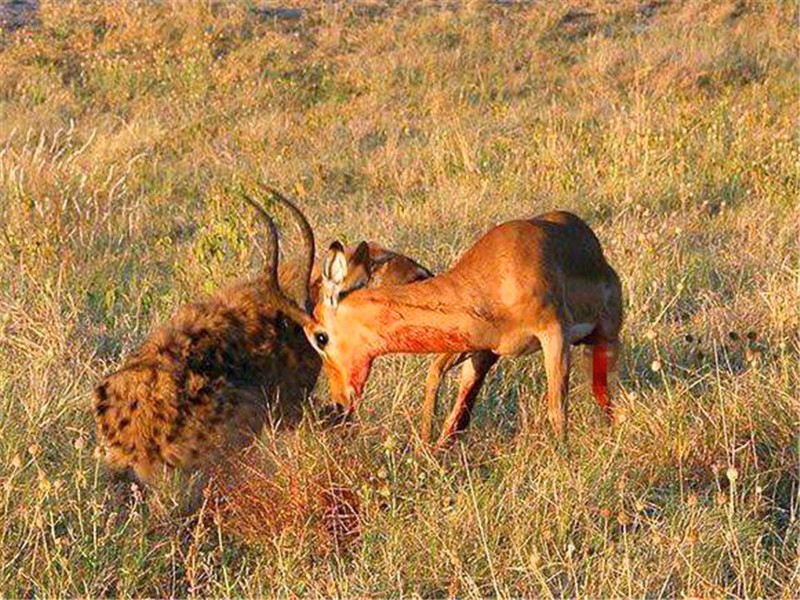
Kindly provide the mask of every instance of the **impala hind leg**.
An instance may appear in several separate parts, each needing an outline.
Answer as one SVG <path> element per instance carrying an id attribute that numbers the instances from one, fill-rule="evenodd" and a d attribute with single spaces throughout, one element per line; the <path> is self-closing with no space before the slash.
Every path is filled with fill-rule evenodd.
<path id="1" fill-rule="evenodd" d="M 613 421 L 613 404 L 610 397 L 609 386 L 609 374 L 615 370 L 617 358 L 619 353 L 619 341 L 613 341 L 609 342 L 603 341 L 592 345 L 592 363 L 591 367 L 592 375 L 592 389 L 597 403 L 607 416 L 609 420 Z"/>
<path id="2" fill-rule="evenodd" d="M 446 446 L 453 438 L 455 434 L 465 429 L 470 422 L 472 409 L 476 398 L 489 371 L 499 358 L 499 356 L 489 351 L 481 351 L 471 355 L 462 368 L 460 387 L 456 401 L 448 416 L 437 444 L 438 449 Z"/>
<path id="3" fill-rule="evenodd" d="M 618 277 L 614 271 L 610 269 L 607 293 L 604 297 L 604 304 L 600 321 L 597 330 L 597 338 L 593 347 L 592 366 L 593 391 L 597 402 L 607 416 L 609 420 L 613 422 L 613 404 L 610 398 L 608 375 L 616 371 L 616 364 L 621 349 L 620 334 L 623 322 L 623 308 L 621 284 Z M 614 383 L 618 382 L 618 377 L 614 377 Z"/>
<path id="4" fill-rule="evenodd" d="M 451 368 L 464 361 L 469 357 L 469 354 L 464 353 L 460 354 L 445 354 L 437 356 L 431 364 L 426 378 L 425 400 L 423 405 L 421 423 L 421 429 L 420 436 L 423 443 L 428 444 L 431 438 L 432 424 L 436 409 L 437 399 L 442 380 L 444 376 Z"/>
<path id="5" fill-rule="evenodd" d="M 609 389 L 609 373 L 614 371 L 619 349 L 619 341 L 609 342 L 604 341 L 592 345 L 592 389 L 598 406 L 602 409 L 609 420 L 613 420 L 613 404 L 610 398 Z"/>
<path id="6" fill-rule="evenodd" d="M 612 416 L 612 409 L 610 400 L 608 396 L 608 349 L 606 343 L 599 343 L 592 346 L 592 389 L 597 403 L 610 420 Z"/>
<path id="7" fill-rule="evenodd" d="M 560 439 L 566 440 L 568 413 L 568 398 L 570 359 L 570 346 L 564 333 L 564 329 L 559 325 L 553 327 L 545 334 L 540 337 L 543 353 L 547 380 L 548 410 L 548 416 L 553 430 Z"/>

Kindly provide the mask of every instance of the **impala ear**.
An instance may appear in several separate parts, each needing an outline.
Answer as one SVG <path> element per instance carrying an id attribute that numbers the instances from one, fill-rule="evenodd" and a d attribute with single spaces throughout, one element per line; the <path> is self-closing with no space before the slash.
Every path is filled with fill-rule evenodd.
<path id="1" fill-rule="evenodd" d="M 347 261 L 342 244 L 338 241 L 334 241 L 330 246 L 323 266 L 323 277 L 328 280 L 337 284 L 341 284 L 344 280 L 347 274 Z"/>
<path id="2" fill-rule="evenodd" d="M 361 241 L 351 257 L 351 263 L 355 266 L 361 266 L 366 272 L 368 276 L 371 271 L 371 260 L 368 243 L 365 241 Z"/>
<path id="3" fill-rule="evenodd" d="M 340 299 L 349 293 L 367 286 L 371 278 L 372 260 L 370 254 L 370 249 L 369 245 L 366 241 L 362 241 L 349 255 L 347 262 L 346 274 L 338 289 L 338 298 Z"/>
<path id="4" fill-rule="evenodd" d="M 334 241 L 330 246 L 323 264 L 322 274 L 323 278 L 323 301 L 330 306 L 335 307 L 338 303 L 338 297 L 343 282 L 347 274 L 348 269 L 346 256 L 342 244 L 338 241 Z"/>

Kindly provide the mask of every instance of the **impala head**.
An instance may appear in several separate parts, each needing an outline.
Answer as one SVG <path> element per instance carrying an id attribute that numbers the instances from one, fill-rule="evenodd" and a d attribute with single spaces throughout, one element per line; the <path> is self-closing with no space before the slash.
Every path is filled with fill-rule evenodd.
<path id="1" fill-rule="evenodd" d="M 339 304 L 349 293 L 364 287 L 370 282 L 371 264 L 368 243 L 361 242 L 349 260 L 341 243 L 336 240 L 329 248 L 323 264 L 320 294 L 311 321 L 304 328 L 309 341 L 322 358 L 329 383 L 331 399 L 334 405 L 348 413 L 355 409 L 362 392 L 371 362 L 368 346 L 369 332 L 360 326 L 356 320 L 348 317 L 352 311 L 349 306 Z"/>
<path id="2" fill-rule="evenodd" d="M 265 188 L 276 200 L 290 211 L 300 227 L 305 242 L 306 258 L 303 285 L 297 300 L 290 298 L 280 287 L 278 277 L 278 233 L 274 223 L 261 204 L 244 194 L 244 198 L 258 213 L 267 226 L 270 250 L 267 263 L 266 278 L 277 308 L 293 321 L 302 326 L 309 341 L 321 357 L 329 382 L 332 405 L 346 414 L 352 411 L 360 398 L 370 368 L 372 357 L 369 350 L 369 343 L 375 335 L 349 317 L 358 312 L 339 304 L 349 293 L 369 285 L 373 272 L 373 260 L 368 242 L 361 242 L 349 256 L 340 242 L 335 242 L 330 246 L 323 265 L 321 281 L 317 281 L 313 274 L 314 238 L 312 228 L 303 214 L 294 204 L 274 189 Z M 402 279 L 410 279 L 411 273 L 396 273 Z M 391 254 L 381 248 L 375 247 L 382 257 Z M 316 307 L 311 306 L 316 300 Z"/>

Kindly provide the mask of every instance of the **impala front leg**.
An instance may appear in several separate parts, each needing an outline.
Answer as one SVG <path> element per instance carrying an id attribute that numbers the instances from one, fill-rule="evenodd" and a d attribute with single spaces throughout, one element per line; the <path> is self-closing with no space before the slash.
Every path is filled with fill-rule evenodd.
<path id="1" fill-rule="evenodd" d="M 430 443 L 433 419 L 435 414 L 438 395 L 443 377 L 449 370 L 466 359 L 470 354 L 462 353 L 464 354 L 445 354 L 437 356 L 430 366 L 428 372 L 426 381 L 425 400 L 423 405 L 421 423 L 421 430 L 420 435 L 422 442 L 426 444 Z"/>
<path id="2" fill-rule="evenodd" d="M 490 369 L 498 360 L 499 356 L 490 351 L 482 351 L 469 355 L 469 360 L 462 367 L 461 382 L 457 399 L 447 419 L 437 445 L 440 449 L 448 445 L 453 439 L 456 433 L 463 431 L 469 424 L 475 400 Z"/>

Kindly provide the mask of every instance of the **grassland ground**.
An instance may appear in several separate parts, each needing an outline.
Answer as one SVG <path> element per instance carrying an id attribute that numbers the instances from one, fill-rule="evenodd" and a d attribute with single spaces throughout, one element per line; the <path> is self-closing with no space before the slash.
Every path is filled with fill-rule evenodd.
<path id="1" fill-rule="evenodd" d="M 797 5 L 790 2 L 720 2 L 432 3 L 288 3 L 282 12 L 243 2 L 42 2 L 35 22 L 0 38 L 0 596 L 494 595 L 795 597 L 799 586 L 800 247 Z M 435 270 L 444 269 L 484 230 L 499 221 L 556 208 L 572 209 L 592 224 L 623 281 L 627 310 L 615 428 L 603 426 L 583 372 L 573 373 L 569 457 L 559 451 L 546 424 L 541 357 L 501 361 L 487 383 L 468 434 L 442 457 L 414 451 L 427 358 L 392 357 L 379 361 L 367 386 L 360 426 L 349 432 L 321 429 L 310 420 L 297 430 L 263 433 L 241 505 L 180 534 L 159 524 L 145 501 L 122 513 L 115 509 L 107 478 L 94 458 L 90 388 L 179 305 L 261 268 L 260 229 L 254 216 L 219 191 L 231 179 L 256 174 L 297 197 L 322 241 L 371 239 L 408 254 Z M 344 505 L 359 513 L 353 531 L 331 533 L 330 515 Z M 300 240 L 286 220 L 282 245 L 288 260 Z"/>

